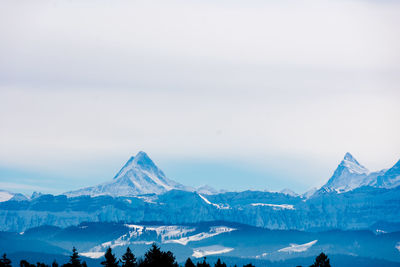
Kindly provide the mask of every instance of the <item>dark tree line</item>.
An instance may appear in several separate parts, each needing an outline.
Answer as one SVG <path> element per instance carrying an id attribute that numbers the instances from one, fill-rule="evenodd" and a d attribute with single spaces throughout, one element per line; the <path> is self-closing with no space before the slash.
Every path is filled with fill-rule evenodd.
<path id="1" fill-rule="evenodd" d="M 128 246 L 125 253 L 122 255 L 121 259 L 117 259 L 110 248 L 109 247 L 104 255 L 104 260 L 100 263 L 105 267 L 179 267 L 178 263 L 176 262 L 175 257 L 171 251 L 163 252 L 154 242 L 150 249 L 145 253 L 144 257 L 137 260 L 135 256 Z M 69 262 L 61 265 L 61 267 L 87 267 L 86 261 L 82 261 L 75 247 L 73 247 Z M 317 256 L 314 263 L 309 267 L 330 267 L 329 258 L 323 252 Z M 206 260 L 206 258 L 194 264 L 192 260 L 189 258 L 185 261 L 184 267 L 212 267 Z M 46 264 L 38 262 L 35 265 L 30 263 L 25 260 L 20 260 L 20 267 L 50 267 Z M 0 259 L 0 267 L 12 267 L 11 260 L 7 258 L 6 254 L 4 254 Z M 219 258 L 213 267 L 227 267 L 226 263 L 224 263 Z M 58 262 L 54 261 L 50 266 L 52 267 L 59 267 Z M 251 264 L 247 264 L 242 267 L 256 267 Z"/>

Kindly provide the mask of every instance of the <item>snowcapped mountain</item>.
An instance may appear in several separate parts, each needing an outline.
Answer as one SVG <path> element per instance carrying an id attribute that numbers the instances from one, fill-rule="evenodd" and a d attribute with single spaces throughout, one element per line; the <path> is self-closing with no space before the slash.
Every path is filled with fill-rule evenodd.
<path id="1" fill-rule="evenodd" d="M 373 185 L 375 182 L 377 177 L 383 173 L 381 172 L 371 172 L 365 167 L 358 162 L 350 153 L 346 153 L 343 160 L 342 160 L 332 176 L 328 181 L 321 189 L 328 192 L 335 191 L 340 193 L 350 191 L 356 188 L 363 186 Z"/>
<path id="2" fill-rule="evenodd" d="M 190 190 L 190 188 L 184 186 L 172 180 L 168 179 L 165 175 L 154 163 L 145 152 L 140 151 L 136 156 L 130 158 L 117 174 L 115 176 L 112 181 L 101 184 L 96 186 L 84 188 L 79 190 L 63 193 L 70 197 L 85 195 L 95 196 L 104 195 L 109 195 L 114 197 L 123 196 L 133 196 L 145 194 L 160 194 L 173 189 Z"/>
<path id="3" fill-rule="evenodd" d="M 10 200 L 14 195 L 14 194 L 8 191 L 2 190 L 0 190 L 0 202 L 2 202 Z"/>
<path id="4" fill-rule="evenodd" d="M 379 188 L 394 188 L 400 185 L 400 159 L 391 169 L 385 169 L 375 172 L 371 172 L 357 161 L 350 153 L 346 153 L 344 158 L 339 165 L 332 176 L 325 185 L 320 188 L 316 193 L 330 192 L 334 191 L 340 193 L 350 191 L 363 186 L 369 186 Z"/>
<path id="5" fill-rule="evenodd" d="M 9 201 L 7 200 L 22 201 L 30 199 L 23 194 L 19 193 L 15 193 L 4 190 L 0 190 L 0 202 Z"/>
<path id="6" fill-rule="evenodd" d="M 307 199 L 313 196 L 313 195 L 317 190 L 318 192 L 318 188 L 316 187 L 314 187 L 310 189 L 302 194 L 301 193 L 301 197 Z"/>
<path id="7" fill-rule="evenodd" d="M 283 189 L 279 192 L 290 196 L 295 197 L 299 196 L 299 194 L 298 194 L 292 190 L 287 188 L 285 188 Z"/>
<path id="8" fill-rule="evenodd" d="M 384 172 L 380 175 L 377 177 L 375 186 L 377 187 L 388 188 L 393 188 L 399 186 L 400 186 L 400 159 L 393 167 Z"/>
<path id="9" fill-rule="evenodd" d="M 219 191 L 208 185 L 204 185 L 204 186 L 199 187 L 195 190 L 196 192 L 201 194 L 212 195 L 220 193 Z"/>

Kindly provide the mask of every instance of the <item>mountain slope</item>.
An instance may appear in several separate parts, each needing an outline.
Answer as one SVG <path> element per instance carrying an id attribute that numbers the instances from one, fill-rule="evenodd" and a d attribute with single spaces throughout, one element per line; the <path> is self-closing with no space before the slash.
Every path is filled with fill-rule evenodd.
<path id="1" fill-rule="evenodd" d="M 127 162 L 115 176 L 112 181 L 104 183 L 99 185 L 65 193 L 68 197 L 74 197 L 84 195 L 96 196 L 103 195 L 109 195 L 114 197 L 123 196 L 133 196 L 145 194 L 160 194 L 173 189 L 188 190 L 190 189 L 172 180 L 168 179 L 165 175 L 154 163 L 148 156 L 146 153 L 141 151 L 135 157 L 131 157 Z"/>
<path id="2" fill-rule="evenodd" d="M 386 171 L 382 174 L 377 177 L 375 186 L 377 187 L 388 188 L 394 188 L 398 186 L 400 186 L 400 159 L 394 166 Z"/>
<path id="3" fill-rule="evenodd" d="M 343 160 L 342 160 L 332 176 L 325 185 L 321 187 L 320 191 L 328 192 L 335 191 L 341 193 L 353 190 L 362 186 L 366 186 L 381 187 L 377 182 L 377 177 L 381 176 L 385 174 L 386 170 L 382 170 L 377 172 L 371 172 L 365 167 L 358 162 L 350 153 L 346 153 Z M 388 178 L 384 178 L 387 180 Z"/>

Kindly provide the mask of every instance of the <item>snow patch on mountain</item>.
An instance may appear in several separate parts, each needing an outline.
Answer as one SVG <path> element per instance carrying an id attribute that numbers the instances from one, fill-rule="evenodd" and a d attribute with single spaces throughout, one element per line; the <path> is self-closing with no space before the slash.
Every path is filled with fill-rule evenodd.
<path id="1" fill-rule="evenodd" d="M 198 230 L 194 227 L 175 225 L 147 226 L 132 224 L 124 224 L 129 229 L 127 233 L 114 240 L 111 240 L 100 244 L 81 254 L 94 258 L 104 255 L 105 251 L 108 247 L 113 248 L 124 246 L 128 246 L 131 244 L 151 244 L 155 242 L 160 242 L 165 244 L 170 243 L 180 244 L 184 246 L 191 242 L 199 241 L 219 235 L 237 230 L 238 229 L 225 226 L 214 226 L 210 227 L 208 232 L 195 232 Z M 156 238 L 147 239 L 145 233 L 156 232 Z M 143 235 L 145 239 L 143 240 Z"/>
<path id="2" fill-rule="evenodd" d="M 288 247 L 283 248 L 278 250 L 278 252 L 296 253 L 300 252 L 304 252 L 306 251 L 316 243 L 317 243 L 318 240 L 316 240 L 303 244 L 297 245 L 299 244 L 290 244 L 290 246 Z"/>
<path id="3" fill-rule="evenodd" d="M 207 198 L 200 194 L 198 194 L 201 199 L 206 203 L 215 207 L 219 209 L 229 209 L 231 208 L 227 205 L 223 205 L 217 204 L 210 202 Z"/>
<path id="4" fill-rule="evenodd" d="M 211 255 L 214 255 L 226 253 L 230 252 L 234 250 L 234 248 L 226 247 L 218 245 L 215 245 L 211 246 L 201 247 L 193 249 L 193 253 L 192 256 L 196 258 L 199 258 Z"/>
<path id="5" fill-rule="evenodd" d="M 237 229 L 223 226 L 218 226 L 220 227 L 211 227 L 209 232 L 203 232 L 190 236 L 185 237 L 178 239 L 173 240 L 175 239 L 165 241 L 164 243 L 177 243 L 182 245 L 186 245 L 190 242 L 194 241 L 198 241 L 215 236 L 220 234 L 229 232 L 234 231 Z"/>
<path id="6" fill-rule="evenodd" d="M 104 256 L 105 252 L 83 252 L 79 254 L 85 257 L 96 259 L 100 258 L 100 257 Z"/>
<path id="7" fill-rule="evenodd" d="M 287 204 L 276 204 L 260 203 L 251 203 L 252 206 L 264 206 L 271 207 L 275 210 L 280 210 L 284 209 L 293 210 L 295 209 L 293 205 Z"/>

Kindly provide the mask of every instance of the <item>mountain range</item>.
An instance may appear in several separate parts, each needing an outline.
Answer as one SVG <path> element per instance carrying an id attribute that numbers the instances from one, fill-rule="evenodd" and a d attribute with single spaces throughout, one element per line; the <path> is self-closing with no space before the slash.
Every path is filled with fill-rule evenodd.
<path id="1" fill-rule="evenodd" d="M 132 156 L 120 170 L 111 181 L 94 186 L 64 193 L 67 197 L 73 197 L 85 195 L 94 196 L 107 195 L 115 197 L 123 196 L 127 197 L 148 194 L 161 194 L 171 190 L 180 190 L 192 192 L 196 191 L 202 194 L 216 194 L 220 192 L 209 186 L 204 186 L 197 189 L 184 185 L 167 178 L 163 172 L 150 158 L 145 152 L 141 151 L 136 156 Z M 379 188 L 394 188 L 400 185 L 400 159 L 391 169 L 372 172 L 358 162 L 350 153 L 346 153 L 343 159 L 340 163 L 327 183 L 318 190 L 312 190 L 301 195 L 306 198 L 310 197 L 317 193 L 334 191 L 338 193 L 347 192 L 363 186 L 369 186 Z M 296 192 L 286 188 L 280 192 L 286 194 L 293 196 L 299 196 Z"/>
<path id="2" fill-rule="evenodd" d="M 34 193 L 30 198 L 18 193 L 0 191 L 0 250 L 19 257 L 43 251 L 59 255 L 67 255 L 69 247 L 76 246 L 87 257 L 96 258 L 102 256 L 107 246 L 111 246 L 117 253 L 121 253 L 128 245 L 140 254 L 154 241 L 173 251 L 181 261 L 188 256 L 198 257 L 220 255 L 251 259 L 261 266 L 270 265 L 275 261 L 301 257 L 310 257 L 322 250 L 337 258 L 345 258 L 351 262 L 362 262 L 375 261 L 375 265 L 400 266 L 400 160 L 390 169 L 372 172 L 358 162 L 350 153 L 346 154 L 325 185 L 300 195 L 287 188 L 279 192 L 254 191 L 222 192 L 206 186 L 195 189 L 170 180 L 156 165 L 145 152 L 141 152 L 130 158 L 109 182 L 57 195 Z"/>

